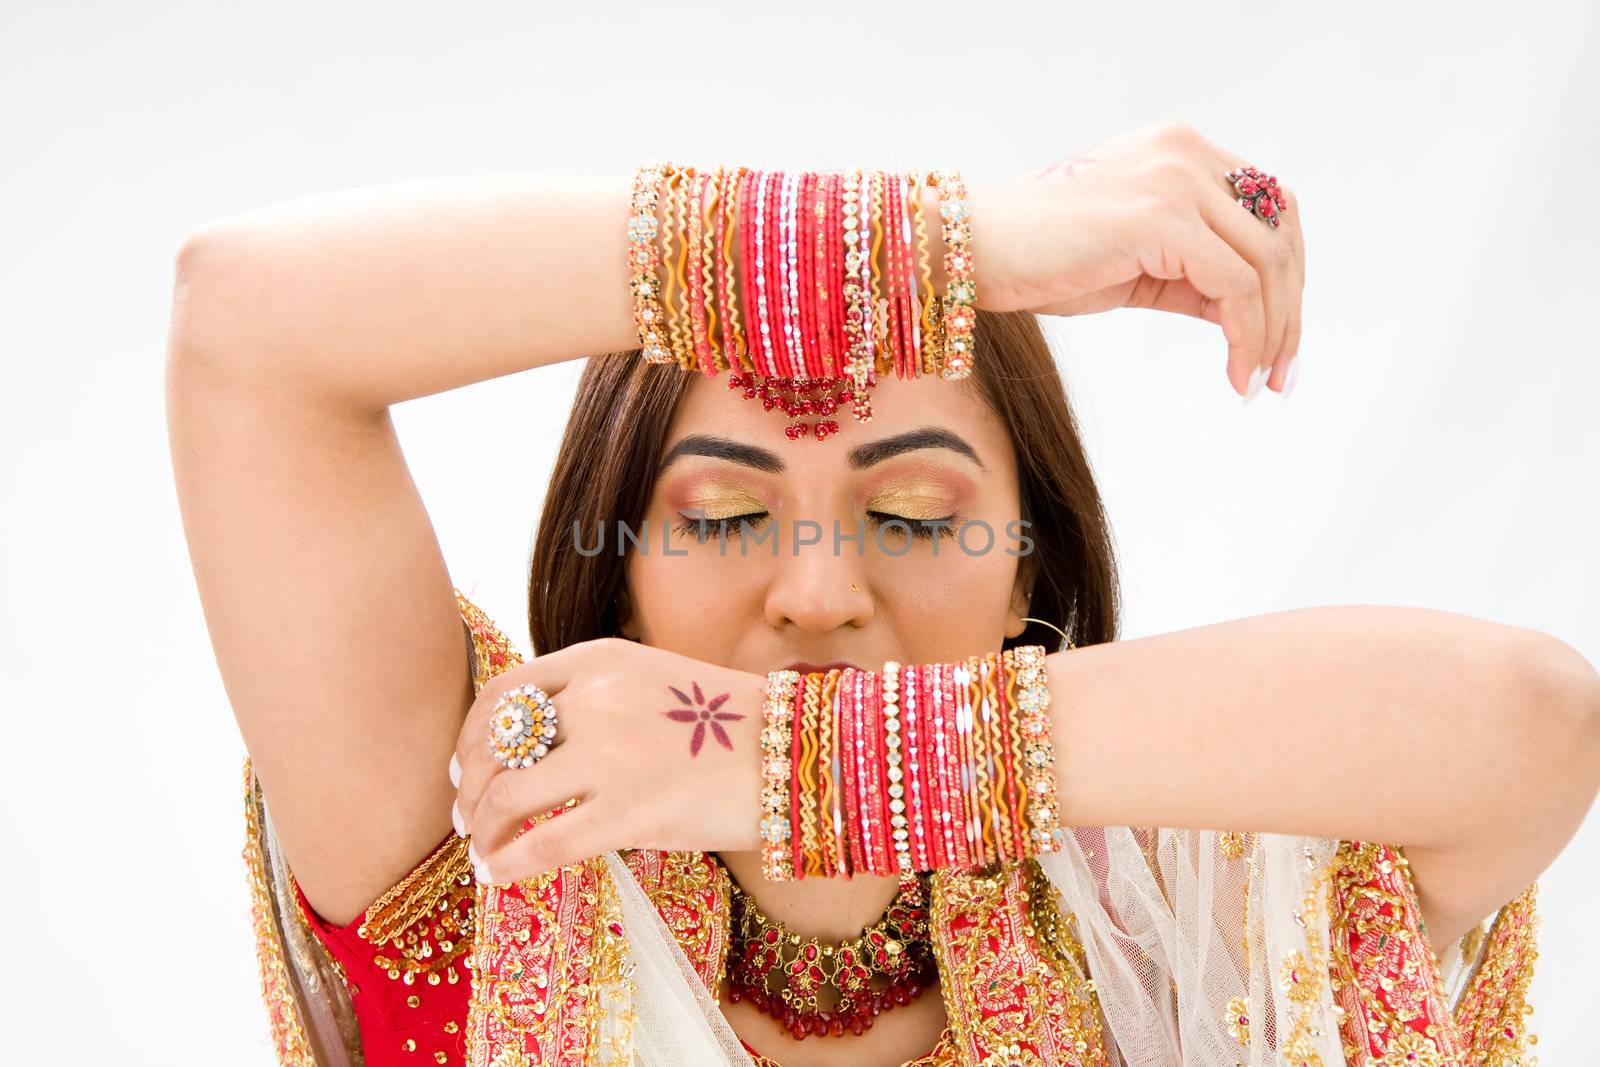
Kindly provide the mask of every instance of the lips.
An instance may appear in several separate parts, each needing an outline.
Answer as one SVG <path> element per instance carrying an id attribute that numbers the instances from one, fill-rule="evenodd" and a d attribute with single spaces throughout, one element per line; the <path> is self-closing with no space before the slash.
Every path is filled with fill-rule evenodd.
<path id="1" fill-rule="evenodd" d="M 813 673 L 821 673 L 833 669 L 853 668 L 860 670 L 858 665 L 845 661 L 833 661 L 819 665 L 800 661 L 788 665 L 786 669 L 790 669 L 802 674 Z"/>

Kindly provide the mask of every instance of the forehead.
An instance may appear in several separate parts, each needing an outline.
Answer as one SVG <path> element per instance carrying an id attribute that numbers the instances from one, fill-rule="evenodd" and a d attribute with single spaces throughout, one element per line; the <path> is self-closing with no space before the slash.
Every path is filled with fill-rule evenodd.
<path id="1" fill-rule="evenodd" d="M 839 424 L 839 432 L 820 443 L 809 438 L 791 442 L 783 432 L 791 420 L 779 409 L 765 410 L 759 400 L 744 398 L 741 390 L 729 389 L 726 376 L 713 378 L 694 373 L 666 437 L 665 451 L 690 435 L 712 435 L 776 452 L 791 471 L 797 466 L 843 473 L 855 467 L 850 456 L 858 447 L 914 431 L 946 430 L 976 454 L 976 464 L 957 448 L 938 447 L 921 455 L 937 455 L 989 475 L 1003 475 L 1015 470 L 1009 434 L 984 401 L 974 378 L 952 383 L 934 376 L 909 379 L 881 376 L 871 390 L 872 420 L 860 423 L 847 402 L 831 417 Z M 801 421 L 814 422 L 817 416 L 806 416 Z M 871 458 L 856 452 L 856 459 Z"/>

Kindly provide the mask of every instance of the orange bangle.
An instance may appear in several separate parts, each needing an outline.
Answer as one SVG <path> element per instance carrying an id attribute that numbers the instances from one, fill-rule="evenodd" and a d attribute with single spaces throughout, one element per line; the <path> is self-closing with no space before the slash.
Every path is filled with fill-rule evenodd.
<path id="1" fill-rule="evenodd" d="M 742 372 L 752 372 L 754 368 L 743 331 L 743 323 L 738 302 L 738 271 L 745 266 L 734 262 L 733 250 L 739 233 L 739 192 L 749 167 L 737 166 L 727 175 L 721 204 L 725 230 L 722 241 L 721 252 L 725 285 L 721 294 L 725 302 L 724 329 L 730 339 L 732 351 L 724 354 L 730 365 Z"/>
<path id="2" fill-rule="evenodd" d="M 806 877 L 818 876 L 818 826 L 817 822 L 815 770 L 817 746 L 817 726 L 824 676 L 820 674 L 808 674 L 805 678 L 805 687 L 800 733 L 800 750 L 796 755 L 795 768 L 799 796 L 801 868 L 799 874 Z"/>
<path id="3" fill-rule="evenodd" d="M 679 364 L 683 369 L 693 371 L 698 369 L 698 359 L 694 350 L 693 331 L 689 316 L 689 301 L 690 291 L 686 275 L 686 269 L 691 249 L 688 234 L 691 206 L 691 192 L 698 173 L 690 168 L 682 180 L 676 184 L 674 213 L 681 250 L 670 261 L 677 289 L 681 294 L 675 317 Z"/>
<path id="4" fill-rule="evenodd" d="M 888 307 L 886 298 L 882 295 L 883 275 L 879 262 L 883 241 L 883 199 L 884 173 L 874 170 L 869 176 L 871 237 L 870 256 L 870 291 L 868 298 L 871 302 L 873 322 L 873 348 L 876 355 L 875 365 L 880 376 L 892 375 L 894 369 L 894 355 L 888 348 Z"/>
<path id="5" fill-rule="evenodd" d="M 824 678 L 819 710 L 817 763 L 819 838 L 819 874 L 824 877 L 833 876 L 837 852 L 836 830 L 833 819 L 833 794 L 832 765 L 834 742 L 834 713 L 833 708 L 840 671 L 832 668 Z"/>

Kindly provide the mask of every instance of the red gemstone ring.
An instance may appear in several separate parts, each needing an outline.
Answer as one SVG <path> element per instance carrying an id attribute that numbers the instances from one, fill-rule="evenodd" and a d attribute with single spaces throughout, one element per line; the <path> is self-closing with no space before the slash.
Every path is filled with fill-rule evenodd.
<path id="1" fill-rule="evenodd" d="M 1226 177 L 1232 184 L 1239 203 L 1257 217 L 1277 228 L 1286 206 L 1276 177 L 1262 173 L 1252 166 L 1247 165 L 1226 173 Z"/>

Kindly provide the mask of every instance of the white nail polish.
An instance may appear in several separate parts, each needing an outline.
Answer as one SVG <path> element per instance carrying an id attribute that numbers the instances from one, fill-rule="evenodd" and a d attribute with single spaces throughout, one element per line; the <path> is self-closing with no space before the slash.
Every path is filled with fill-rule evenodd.
<path id="1" fill-rule="evenodd" d="M 475 867 L 481 866 L 481 861 L 476 852 L 473 843 L 469 842 L 468 851 L 469 859 Z"/>
<path id="2" fill-rule="evenodd" d="M 454 788 L 459 788 L 460 783 L 461 771 L 457 756 L 453 753 L 450 759 L 448 771 L 450 780 Z"/>
<path id="3" fill-rule="evenodd" d="M 452 805 L 452 822 L 457 835 L 464 838 L 468 836 L 464 828 L 457 803 L 453 800 Z"/>
<path id="4" fill-rule="evenodd" d="M 496 884 L 487 867 L 482 864 L 475 864 L 474 868 L 475 878 L 480 884 L 489 885 Z"/>
<path id="5" fill-rule="evenodd" d="M 1271 366 L 1266 367 L 1258 367 L 1252 374 L 1247 385 L 1247 390 L 1240 400 L 1247 401 L 1253 398 L 1259 393 L 1271 371 Z"/>
<path id="6" fill-rule="evenodd" d="M 1284 385 L 1281 396 L 1286 399 L 1292 392 L 1296 383 L 1299 366 L 1299 357 L 1295 356 L 1291 361 L 1289 369 L 1285 379 Z"/>

